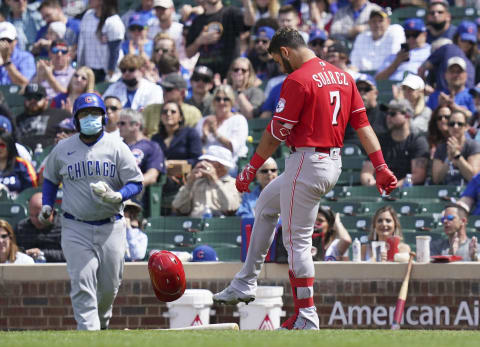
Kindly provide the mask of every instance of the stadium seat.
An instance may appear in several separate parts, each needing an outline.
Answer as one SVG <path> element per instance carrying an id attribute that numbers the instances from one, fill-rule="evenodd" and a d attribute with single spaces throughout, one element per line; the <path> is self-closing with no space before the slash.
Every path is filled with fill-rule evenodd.
<path id="1" fill-rule="evenodd" d="M 236 233 L 240 233 L 241 227 L 241 218 L 236 216 L 230 216 L 228 217 L 221 217 L 209 218 L 204 220 L 204 226 L 203 231 L 225 231 Z"/>
<path id="2" fill-rule="evenodd" d="M 420 203 L 404 201 L 406 202 L 398 201 L 393 201 L 389 202 L 363 202 L 364 209 L 364 213 L 373 214 L 377 210 L 382 207 L 388 205 L 392 207 L 398 214 L 405 215 L 413 215 L 421 211 L 421 207 Z"/>
<path id="3" fill-rule="evenodd" d="M 347 143 L 349 142 L 345 143 L 341 150 L 341 154 L 343 158 L 344 157 L 349 156 L 347 157 L 354 156 L 364 156 L 364 155 L 361 149 L 358 145 L 351 143 Z"/>
<path id="4" fill-rule="evenodd" d="M 340 213 L 344 215 L 348 215 L 352 216 L 360 214 L 364 212 L 364 210 L 361 203 L 352 201 L 353 202 L 347 201 L 349 202 L 341 201 L 337 201 L 333 202 L 325 202 L 324 205 L 326 205 L 330 207 L 334 212 L 336 212 Z"/>
<path id="5" fill-rule="evenodd" d="M 167 179 L 167 175 L 161 174 L 158 182 L 154 184 L 147 187 L 149 200 L 149 206 L 148 217 L 156 217 L 161 215 L 163 189 L 163 187 Z"/>
<path id="6" fill-rule="evenodd" d="M 342 164 L 342 169 L 345 170 L 352 170 L 356 171 L 361 172 L 363 164 L 368 158 L 365 156 L 346 156 L 348 157 L 343 157 Z"/>
<path id="7" fill-rule="evenodd" d="M 16 85 L 0 85 L 0 92 L 4 95 L 5 101 L 13 115 L 16 116 L 23 112 L 24 108 L 24 96 L 20 94 L 20 87 Z"/>
<path id="8" fill-rule="evenodd" d="M 393 95 L 392 86 L 397 83 L 399 83 L 397 81 L 385 80 L 379 80 L 381 81 L 377 81 L 377 88 L 379 93 L 378 96 L 378 103 L 381 104 L 387 104 L 393 99 Z"/>
<path id="9" fill-rule="evenodd" d="M 444 200 L 449 201 L 453 197 L 458 197 L 462 188 L 458 186 L 448 185 L 440 185 L 420 186 L 416 186 L 404 188 L 400 188 L 398 196 L 404 199 L 404 198 L 412 200 L 413 199 L 421 199 Z"/>
<path id="10" fill-rule="evenodd" d="M 14 202 L 0 201 L 0 218 L 5 220 L 9 222 L 12 227 L 15 228 L 16 224 L 21 220 L 28 216 L 27 209 L 24 205 Z"/>
<path id="11" fill-rule="evenodd" d="M 113 83 L 109 82 L 101 82 L 96 84 L 95 85 L 95 89 L 98 93 L 103 94 L 109 86 L 109 85 Z"/>
<path id="12" fill-rule="evenodd" d="M 356 170 L 343 170 L 337 182 L 337 185 L 342 186 L 350 186 L 359 185 L 361 184 L 360 177 L 360 171 Z"/>
<path id="13" fill-rule="evenodd" d="M 148 219 L 146 230 L 164 230 L 180 231 L 187 230 L 203 230 L 203 220 L 200 218 L 194 218 L 186 216 L 162 216 L 158 217 L 152 217 Z"/>
<path id="14" fill-rule="evenodd" d="M 403 216 L 403 215 L 399 217 L 400 223 L 403 229 L 409 229 L 414 230 L 425 231 L 432 230 L 436 225 L 435 219 L 433 217 L 425 216 Z"/>
<path id="15" fill-rule="evenodd" d="M 472 7 L 464 7 L 452 6 L 448 9 L 451 15 L 452 21 L 455 25 L 462 21 L 466 20 L 473 21 L 479 16 L 480 16 L 480 11 Z"/>
<path id="16" fill-rule="evenodd" d="M 468 219 L 467 228 L 477 230 L 475 231 L 480 231 L 480 216 L 478 215 L 472 215 L 468 217 Z"/>
<path id="17" fill-rule="evenodd" d="M 403 24 L 404 21 L 409 18 L 415 18 L 413 17 L 421 18 L 423 19 L 426 15 L 426 9 L 421 7 L 411 6 L 407 6 L 409 7 L 403 7 L 395 9 L 392 13 L 391 18 L 391 23 L 394 24 Z"/>
<path id="18" fill-rule="evenodd" d="M 381 196 L 378 191 L 376 186 L 353 186 L 349 187 L 344 185 L 340 194 L 341 197 L 351 200 L 360 201 L 370 201 L 374 202 L 377 201 L 381 201 Z"/>
<path id="19" fill-rule="evenodd" d="M 230 244 L 225 244 L 219 243 L 221 244 L 207 244 L 210 246 L 216 251 L 217 255 L 219 261 L 231 262 L 234 261 L 238 262 L 241 258 L 241 247 L 229 245 Z"/>
<path id="20" fill-rule="evenodd" d="M 352 231 L 360 231 L 364 233 L 367 232 L 371 224 L 371 221 L 372 217 L 370 216 L 354 216 L 346 215 L 348 216 L 343 216 L 341 217 L 341 221 L 345 228 L 348 229 L 349 233 Z"/>

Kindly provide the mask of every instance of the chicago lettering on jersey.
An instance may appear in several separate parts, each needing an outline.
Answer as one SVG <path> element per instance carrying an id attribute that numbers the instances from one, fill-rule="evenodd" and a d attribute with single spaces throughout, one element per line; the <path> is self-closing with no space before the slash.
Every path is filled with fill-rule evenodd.
<path id="1" fill-rule="evenodd" d="M 322 87 L 328 85 L 336 84 L 339 85 L 344 85 L 348 86 L 349 84 L 346 76 L 345 73 L 341 72 L 326 70 L 327 71 L 321 71 L 317 73 L 312 75 L 313 80 L 317 83 L 317 87 L 321 88 Z"/>
<path id="2" fill-rule="evenodd" d="M 110 162 L 92 161 L 79 161 L 72 165 L 67 166 L 68 175 L 71 180 L 77 180 L 89 176 L 95 176 L 114 177 L 116 172 L 116 165 Z"/>

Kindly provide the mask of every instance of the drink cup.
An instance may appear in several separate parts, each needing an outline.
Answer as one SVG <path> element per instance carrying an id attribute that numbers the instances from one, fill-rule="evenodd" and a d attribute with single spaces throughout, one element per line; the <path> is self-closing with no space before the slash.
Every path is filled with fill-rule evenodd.
<path id="1" fill-rule="evenodd" d="M 373 261 L 377 262 L 381 262 L 381 256 L 382 252 L 386 252 L 386 245 L 385 241 L 373 241 L 371 242 L 372 250 L 372 257 Z"/>
<path id="2" fill-rule="evenodd" d="M 431 237 L 429 236 L 416 236 L 416 259 L 417 263 L 429 263 L 430 261 L 430 245 Z"/>
<path id="3" fill-rule="evenodd" d="M 398 254 L 398 248 L 400 241 L 400 237 L 398 236 L 392 236 L 387 239 L 387 261 L 394 261 L 394 257 L 397 252 Z"/>

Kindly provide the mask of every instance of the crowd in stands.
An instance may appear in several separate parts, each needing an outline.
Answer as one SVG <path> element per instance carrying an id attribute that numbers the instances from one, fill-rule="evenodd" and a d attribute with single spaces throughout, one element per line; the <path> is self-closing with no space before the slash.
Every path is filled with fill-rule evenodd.
<path id="1" fill-rule="evenodd" d="M 457 185 L 467 187 L 458 204 L 445 210 L 444 224 L 449 243 L 432 246 L 436 253 L 460 254 L 469 259 L 476 259 L 476 239 L 471 240 L 460 229 L 467 224 L 468 214 L 480 215 L 480 132 L 480 32 L 479 1 L 457 0 L 376 1 L 372 0 L 235 0 L 226 6 L 222 0 L 173 1 L 169 0 L 137 0 L 127 9 L 121 0 L 5 0 L 0 6 L 0 190 L 13 200 L 25 189 L 41 188 L 44 158 L 59 141 L 76 133 L 71 109 L 75 99 L 82 93 L 95 92 L 104 97 L 108 118 L 105 131 L 119 135 L 131 149 L 145 177 L 145 191 L 126 207 L 129 247 L 126 260 L 144 259 L 147 250 L 143 219 L 152 214 L 149 196 L 151 186 L 162 185 L 165 207 L 154 215 L 255 217 L 255 201 L 262 189 L 282 171 L 286 151 L 269 158 L 257 172 L 256 183 L 250 193 L 238 194 L 234 183 L 237 172 L 250 156 L 259 138 L 251 128 L 255 121 L 268 120 L 274 113 L 285 76 L 268 52 L 269 43 L 278 27 L 296 28 L 318 57 L 351 74 L 363 99 L 369 120 L 380 140 L 386 162 L 398 179 L 398 187 L 409 185 Z M 16 225 L 0 222 L 0 262 L 64 261 L 59 242 L 59 215 L 55 215 L 52 226 L 45 229 L 37 221 L 41 193 L 37 192 L 28 201 L 29 216 Z M 320 209 L 316 232 L 316 259 L 343 259 L 352 241 L 338 214 Z M 403 235 L 394 209 L 385 207 L 374 214 L 369 241 L 383 241 L 390 235 Z M 359 185 L 375 186 L 374 168 L 367 158 L 359 167 Z M 344 143 L 360 144 L 357 134 L 348 125 Z M 363 260 L 372 257 L 371 248 L 366 244 L 362 249 Z M 470 7 L 476 15 L 459 15 L 458 9 Z M 456 222 L 455 236 L 449 235 L 448 225 Z M 408 252 L 408 244 L 400 244 L 403 250 Z"/>

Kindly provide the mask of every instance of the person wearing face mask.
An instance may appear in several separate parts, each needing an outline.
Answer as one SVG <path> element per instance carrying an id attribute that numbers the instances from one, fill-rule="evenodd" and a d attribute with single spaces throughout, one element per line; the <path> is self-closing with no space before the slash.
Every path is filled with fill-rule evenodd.
<path id="1" fill-rule="evenodd" d="M 434 0 L 429 2 L 426 18 L 427 34 L 427 43 L 431 43 L 440 38 L 447 38 L 452 39 L 458 28 L 451 23 L 452 18 L 449 9 L 449 5 L 448 1 L 444 0 Z"/>
<path id="2" fill-rule="evenodd" d="M 58 143 L 49 155 L 44 172 L 42 207 L 38 218 L 41 223 L 49 225 L 59 184 L 63 184 L 61 243 L 71 281 L 71 299 L 78 330 L 94 330 L 107 329 L 112 315 L 112 305 L 119 288 L 122 276 L 126 243 L 126 223 L 123 217 L 123 202 L 140 193 L 143 187 L 143 176 L 130 149 L 118 136 L 105 132 L 103 128 L 108 121 L 104 102 L 98 94 L 86 93 L 79 96 L 74 103 L 73 110 L 75 127 L 80 132 Z"/>
<path id="3" fill-rule="evenodd" d="M 117 97 L 120 101 L 123 108 L 131 108 L 135 110 L 140 110 L 151 104 L 159 104 L 163 103 L 163 92 L 162 88 L 154 83 L 149 81 L 143 77 L 142 68 L 146 63 L 142 57 L 137 55 L 128 54 L 120 62 L 119 67 L 122 74 L 122 78 L 108 87 L 103 96 L 105 98 L 112 96 Z"/>

